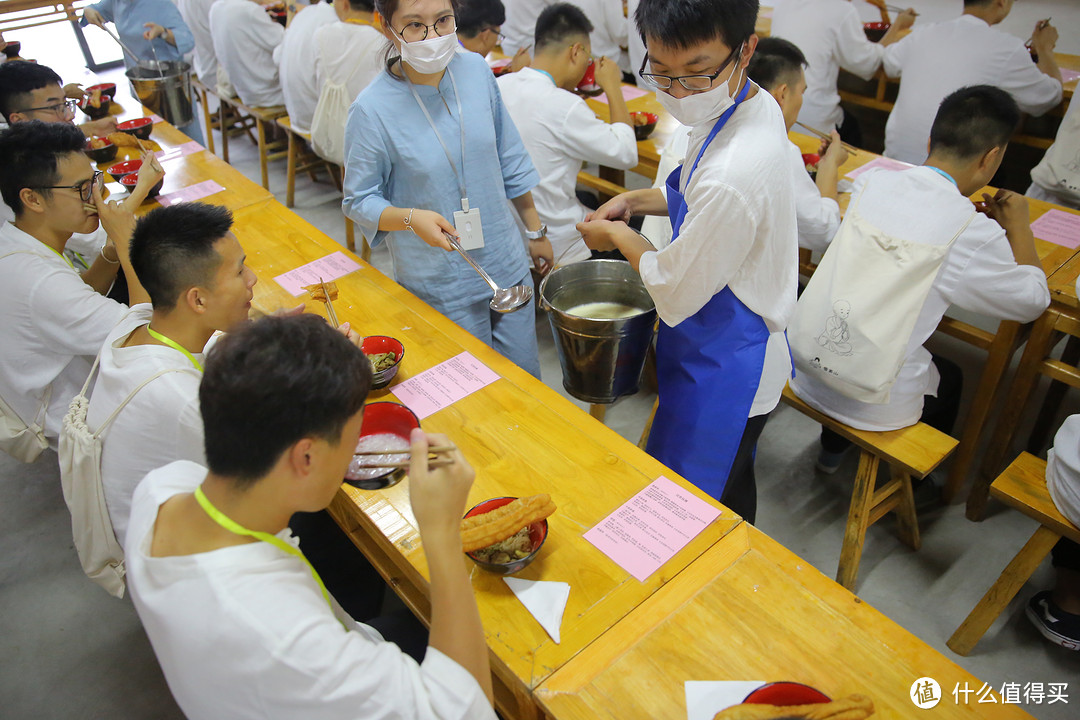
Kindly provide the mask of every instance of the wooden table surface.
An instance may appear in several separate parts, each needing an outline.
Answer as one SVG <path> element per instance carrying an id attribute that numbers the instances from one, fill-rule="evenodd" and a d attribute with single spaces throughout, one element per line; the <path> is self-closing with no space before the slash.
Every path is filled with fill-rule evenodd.
<path id="1" fill-rule="evenodd" d="M 561 629 L 561 644 L 555 644 L 499 578 L 474 567 L 472 579 L 488 640 L 494 672 L 499 681 L 500 710 L 508 717 L 534 716 L 530 690 L 588 645 L 742 521 L 728 510 L 650 578 L 640 583 L 582 538 L 582 534 L 662 474 L 718 507 L 715 501 L 449 321 L 363 261 L 361 269 L 337 281 L 340 295 L 334 305 L 339 319 L 363 334 L 386 334 L 402 340 L 406 350 L 397 383 L 467 350 L 503 378 L 422 421 L 425 430 L 447 434 L 476 468 L 477 477 L 469 499 L 470 505 L 490 497 L 548 492 L 560 509 L 549 520 L 549 535 L 540 556 L 518 578 L 569 582 L 571 590 Z M 332 514 L 420 617 L 430 617 L 426 594 L 427 565 L 409 504 L 407 479 L 395 487 L 380 491 L 363 491 L 344 485 L 332 506 Z M 253 305 L 265 312 L 297 303 L 271 278 L 342 247 L 275 201 L 239 209 L 234 230 L 259 278 Z M 371 401 L 393 399 L 391 392 L 374 392 Z"/>
<path id="2" fill-rule="evenodd" d="M 926 717 L 943 718 L 1030 718 L 1028 714 L 1015 705 L 977 704 L 973 694 L 970 704 L 956 704 L 951 693 L 957 683 L 979 691 L 984 683 L 869 606 L 752 526 L 742 524 L 542 684 L 536 693 L 546 717 L 567 720 L 646 718 L 653 720 L 686 720 L 684 681 L 794 681 L 814 686 L 834 699 L 857 693 L 869 696 L 875 704 L 875 719 L 917 718 L 922 711 L 913 704 L 908 692 L 916 680 L 927 675 L 940 682 L 943 699 Z"/>

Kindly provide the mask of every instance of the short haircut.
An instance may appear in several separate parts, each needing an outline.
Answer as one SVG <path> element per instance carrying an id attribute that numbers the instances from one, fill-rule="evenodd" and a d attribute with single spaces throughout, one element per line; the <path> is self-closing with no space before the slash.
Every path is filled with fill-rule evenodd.
<path id="1" fill-rule="evenodd" d="M 247 487 L 266 475 L 289 448 L 304 438 L 320 438 L 336 446 L 345 423 L 362 408 L 371 386 L 371 365 L 359 348 L 315 314 L 282 317 L 266 316 L 227 334 L 209 350 L 199 391 L 207 463 L 211 473 L 231 479 L 238 487 Z"/>
<path id="2" fill-rule="evenodd" d="M 962 88 L 950 94 L 941 102 L 930 133 L 930 154 L 944 154 L 961 159 L 973 159 L 996 147 L 1004 146 L 1019 126 L 1021 112 L 1015 100 L 1005 91 L 989 85 L 977 85 Z"/>
<path id="3" fill-rule="evenodd" d="M 535 29 L 534 40 L 536 50 L 540 51 L 549 46 L 564 43 L 570 39 L 583 36 L 587 37 L 595 28 L 583 11 L 577 6 L 565 2 L 561 2 L 550 5 L 543 10 L 538 17 Z"/>
<path id="4" fill-rule="evenodd" d="M 350 8 L 355 11 L 368 12 L 374 12 L 374 0 L 348 0 Z"/>
<path id="5" fill-rule="evenodd" d="M 81 157 L 87 139 L 78 127 L 64 123 L 48 123 L 35 120 L 16 124 L 0 134 L 0 195 L 17 217 L 23 212 L 23 203 L 18 194 L 24 188 L 36 189 L 47 196 L 52 192 L 47 188 L 59 182 L 59 162 L 63 157 L 73 153 L 79 153 Z"/>
<path id="6" fill-rule="evenodd" d="M 970 7 L 982 6 L 990 4 L 994 0 L 964 0 L 963 4 L 965 8 Z"/>
<path id="7" fill-rule="evenodd" d="M 487 28 L 501 26 L 505 21 L 505 8 L 501 0 L 461 0 L 459 9 L 456 15 L 457 34 L 471 39 Z"/>
<path id="8" fill-rule="evenodd" d="M 232 215 L 226 207 L 201 203 L 182 203 L 155 209 L 138 220 L 130 245 L 130 258 L 137 277 L 150 296 L 154 308 L 167 311 L 175 307 L 181 294 L 193 286 L 210 286 L 223 258 L 215 249 L 215 244 L 227 234 L 233 223 Z"/>
<path id="9" fill-rule="evenodd" d="M 785 39 L 774 37 L 767 37 L 760 40 L 750 61 L 747 70 L 748 77 L 768 92 L 778 85 L 790 81 L 807 63 L 805 55 L 795 44 Z"/>
<path id="10" fill-rule="evenodd" d="M 47 66 L 27 61 L 14 61 L 0 64 L 0 113 L 8 122 L 11 113 L 23 110 L 29 101 L 28 95 L 34 91 L 55 84 L 62 85 L 60 76 Z"/>
<path id="11" fill-rule="evenodd" d="M 754 33 L 759 7 L 759 0 L 641 0 L 635 14 L 635 21 L 647 48 L 649 38 L 666 46 L 682 50 L 720 38 L 726 45 L 734 50 Z"/>

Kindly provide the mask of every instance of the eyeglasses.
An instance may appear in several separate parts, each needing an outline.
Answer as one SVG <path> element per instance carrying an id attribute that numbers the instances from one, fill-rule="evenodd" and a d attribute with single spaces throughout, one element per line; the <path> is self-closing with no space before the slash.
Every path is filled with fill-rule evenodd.
<path id="1" fill-rule="evenodd" d="M 89 179 L 73 185 L 65 186 L 39 186 L 34 189 L 70 189 L 75 190 L 79 193 L 80 199 L 84 202 L 90 202 L 93 196 L 94 187 L 100 183 L 103 177 L 103 172 L 99 170 L 95 170 L 93 176 Z"/>
<path id="2" fill-rule="evenodd" d="M 448 14 L 438 18 L 432 25 L 426 25 L 416 21 L 408 23 L 401 31 L 397 31 L 405 42 L 418 42 L 427 39 L 429 28 L 435 31 L 436 35 L 443 36 L 456 32 L 456 17 L 452 14 Z"/>
<path id="3" fill-rule="evenodd" d="M 644 58 L 638 74 L 648 85 L 661 90 L 669 90 L 676 79 L 688 91 L 701 91 L 708 90 L 716 79 L 742 50 L 743 44 L 739 45 L 713 74 L 708 74 L 678 76 L 676 77 L 644 72 L 648 59 L 648 52 Z"/>
<path id="4" fill-rule="evenodd" d="M 74 115 L 77 103 L 76 100 L 66 100 L 54 105 L 30 108 L 26 108 L 18 111 L 23 113 L 37 111 L 46 111 L 51 112 L 58 116 L 70 115 Z"/>

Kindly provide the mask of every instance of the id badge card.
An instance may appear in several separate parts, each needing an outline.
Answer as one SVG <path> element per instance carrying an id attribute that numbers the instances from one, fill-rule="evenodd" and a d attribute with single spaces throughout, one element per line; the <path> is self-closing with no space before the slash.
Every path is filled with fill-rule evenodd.
<path id="1" fill-rule="evenodd" d="M 485 246 L 479 208 L 469 208 L 468 199 L 462 199 L 462 210 L 454 213 L 454 225 L 459 236 L 461 247 L 467 251 L 481 249 Z"/>

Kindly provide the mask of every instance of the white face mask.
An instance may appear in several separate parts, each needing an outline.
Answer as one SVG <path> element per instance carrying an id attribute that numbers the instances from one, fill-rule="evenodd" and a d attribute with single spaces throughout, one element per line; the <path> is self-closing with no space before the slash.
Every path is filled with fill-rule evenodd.
<path id="1" fill-rule="evenodd" d="M 662 107 L 677 120 L 684 125 L 692 127 L 704 124 L 716 119 L 735 103 L 729 91 L 729 82 L 734 69 L 727 80 L 719 83 L 709 90 L 692 94 L 682 98 L 676 98 L 663 90 L 656 90 L 657 98 Z M 742 71 L 740 71 L 740 79 L 736 87 L 742 83 Z"/>
<path id="2" fill-rule="evenodd" d="M 443 71 L 448 65 L 454 56 L 458 46 L 457 32 L 441 36 L 434 36 L 418 42 L 401 42 L 400 47 L 402 60 L 407 63 L 417 72 L 425 74 L 434 74 Z"/>

